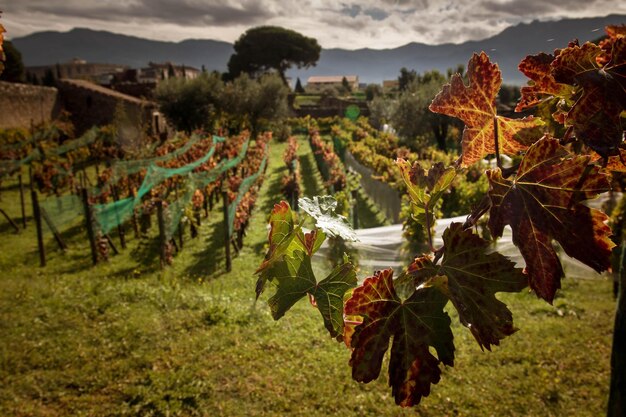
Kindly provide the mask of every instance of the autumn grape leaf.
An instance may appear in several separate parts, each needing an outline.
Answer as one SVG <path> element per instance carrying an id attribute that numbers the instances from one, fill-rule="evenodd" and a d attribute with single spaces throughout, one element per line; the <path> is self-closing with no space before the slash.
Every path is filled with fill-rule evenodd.
<path id="1" fill-rule="evenodd" d="M 604 171 L 611 172 L 615 172 L 626 173 L 626 150 L 622 149 L 619 149 L 619 154 L 616 156 L 612 156 L 608 158 L 606 165 L 602 167 Z"/>
<path id="2" fill-rule="evenodd" d="M 365 280 L 362 286 L 355 289 L 345 305 L 344 312 L 349 316 L 355 315 L 363 318 L 363 322 L 355 327 L 349 342 L 353 350 L 350 361 L 353 378 L 357 381 L 367 383 L 377 378 L 380 373 L 383 358 L 389 346 L 390 339 L 393 338 L 389 366 L 389 381 L 396 404 L 407 407 L 418 404 L 423 396 L 429 396 L 431 384 L 439 383 L 441 372 L 439 364 L 454 366 L 454 347 L 449 316 L 443 309 L 447 301 L 446 297 L 435 288 L 419 288 L 407 300 L 401 300 L 394 289 L 391 269 L 378 272 Z M 437 358 L 431 353 L 430 346 L 436 351 Z"/>
<path id="3" fill-rule="evenodd" d="M 412 212 L 413 217 L 424 227 L 428 227 L 433 225 L 433 212 L 434 206 L 448 188 L 454 179 L 456 175 L 455 169 L 451 167 L 447 168 L 440 162 L 435 164 L 429 169 L 428 174 L 416 161 L 412 167 L 409 162 L 399 158 L 396 162 L 399 168 L 411 200 Z M 428 218 L 425 217 L 428 212 Z"/>
<path id="4" fill-rule="evenodd" d="M 553 77 L 557 82 L 572 85 L 578 88 L 577 99 L 565 116 L 565 125 L 573 127 L 576 137 L 604 158 L 618 154 L 623 135 L 623 129 L 620 122 L 620 116 L 626 105 L 626 38 L 620 36 L 612 44 L 610 55 L 599 46 L 589 42 L 581 46 L 573 45 L 562 50 L 551 64 Z"/>
<path id="5" fill-rule="evenodd" d="M 465 85 L 460 75 L 456 73 L 451 79 L 450 84 L 446 84 L 441 91 L 434 99 L 429 108 L 433 112 L 440 113 L 459 118 L 465 123 L 462 140 L 462 151 L 461 162 L 463 166 L 468 166 L 495 152 L 494 125 L 497 120 L 499 151 L 504 154 L 515 154 L 520 151 L 524 150 L 542 136 L 542 120 L 531 117 L 520 119 L 513 119 L 497 116 L 496 105 L 496 97 L 502 82 L 501 72 L 496 64 L 492 64 L 484 51 L 480 55 L 474 54 L 468 64 L 468 70 L 469 86 Z"/>
<path id="6" fill-rule="evenodd" d="M 346 259 L 343 264 L 338 266 L 324 279 L 318 283 L 312 270 L 311 263 L 311 257 L 303 251 L 297 250 L 290 254 L 284 255 L 282 260 L 271 267 L 271 272 L 276 288 L 276 292 L 268 301 L 273 318 L 278 320 L 298 301 L 308 294 L 314 297 L 317 306 L 323 318 L 325 326 L 330 333 L 331 337 L 337 337 L 343 335 L 343 302 L 344 294 L 351 288 L 356 287 L 357 281 L 354 266 Z"/>
<path id="7" fill-rule="evenodd" d="M 542 53 L 528 56 L 521 61 L 518 67 L 520 71 L 530 78 L 529 85 L 521 88 L 521 98 L 515 109 L 518 112 L 534 106 L 551 99 L 558 99 L 566 97 L 570 97 L 573 91 L 573 87 L 563 84 L 557 83 L 552 74 L 551 69 L 551 64 L 555 59 L 554 55 Z"/>
<path id="8" fill-rule="evenodd" d="M 544 138 L 530 147 L 521 163 L 514 179 L 504 179 L 499 169 L 487 171 L 491 188 L 489 193 L 492 203 L 490 211 L 489 227 L 494 236 L 501 237 L 505 225 L 510 225 L 513 233 L 513 242 L 520 250 L 525 262 L 531 288 L 542 298 L 549 302 L 553 300 L 556 290 L 560 288 L 560 281 L 564 273 L 551 241 L 556 240 L 568 255 L 579 260 L 599 272 L 606 270 L 610 267 L 610 253 L 614 244 L 609 238 L 611 231 L 606 222 L 609 218 L 603 213 L 580 203 L 585 200 L 595 198 L 598 194 L 609 190 L 608 177 L 595 165 L 588 165 L 589 157 L 569 155 L 554 139 Z"/>
<path id="9" fill-rule="evenodd" d="M 497 252 L 489 253 L 490 243 L 468 230 L 464 231 L 461 223 L 453 223 L 443 232 L 444 252 L 442 263 L 435 265 L 429 257 L 417 258 L 410 266 L 407 273 L 415 278 L 414 285 L 430 285 L 439 289 L 451 300 L 459 314 L 459 318 L 462 324 L 468 327 L 481 347 L 491 350 L 491 345 L 499 345 L 499 341 L 517 330 L 513 325 L 512 313 L 505 304 L 496 299 L 495 292 L 519 292 L 528 285 L 528 280 L 520 268 L 515 268 L 513 262 Z"/>
<path id="10" fill-rule="evenodd" d="M 306 197 L 300 198 L 298 201 L 300 208 L 306 212 L 316 220 L 316 226 L 320 228 L 324 232 L 329 235 L 335 237 L 340 237 L 349 241 L 357 241 L 357 236 L 345 217 L 334 212 L 337 206 L 337 202 L 332 196 L 316 196 L 311 199 Z"/>

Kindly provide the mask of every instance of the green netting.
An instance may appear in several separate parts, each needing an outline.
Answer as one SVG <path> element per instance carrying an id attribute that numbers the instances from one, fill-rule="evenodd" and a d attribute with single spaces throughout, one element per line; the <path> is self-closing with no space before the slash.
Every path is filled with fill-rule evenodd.
<path id="1" fill-rule="evenodd" d="M 80 197 L 75 195 L 68 195 L 57 197 L 55 196 L 49 197 L 39 202 L 40 206 L 48 215 L 49 219 L 58 230 L 64 229 L 77 223 L 79 218 L 83 222 L 84 210 L 83 202 Z"/>
<path id="2" fill-rule="evenodd" d="M 186 192 L 166 209 L 166 238 L 171 238 L 175 233 L 179 227 L 180 221 L 184 214 L 185 209 L 190 203 L 196 190 L 201 189 L 214 182 L 225 172 L 239 165 L 247 153 L 249 143 L 249 139 L 243 145 L 238 155 L 234 158 L 222 161 L 210 171 L 189 174 L 186 188 Z"/>
<path id="3" fill-rule="evenodd" d="M 216 180 L 217 176 L 239 163 L 247 150 L 249 140 L 245 142 L 239 155 L 231 160 L 221 161 L 212 171 L 192 174 L 192 171 L 208 161 L 214 155 L 216 142 L 223 142 L 225 138 L 213 136 L 213 144 L 209 151 L 201 158 L 180 168 L 169 168 L 159 167 L 153 162 L 147 167 L 147 171 L 143 181 L 135 197 L 129 197 L 113 203 L 93 205 L 94 216 L 98 226 L 103 233 L 107 233 L 115 227 L 131 218 L 136 207 L 141 203 L 141 199 L 153 188 L 157 186 L 167 179 L 176 175 L 189 177 L 191 184 L 192 191 L 186 191 L 180 200 L 169 206 L 167 217 L 170 226 L 166 227 L 170 236 L 175 232 L 185 207 L 191 199 L 195 190 Z"/>
<path id="4" fill-rule="evenodd" d="M 256 182 L 260 175 L 264 172 L 267 161 L 267 154 L 262 161 L 258 171 L 254 174 L 245 178 L 240 185 L 236 199 L 229 205 L 228 212 L 228 226 L 229 236 L 232 236 L 234 227 L 234 222 L 237 208 L 239 204 L 252 185 Z"/>
<path id="5" fill-rule="evenodd" d="M 41 141 L 60 136 L 61 131 L 57 126 L 52 126 L 47 129 L 39 129 L 31 135 L 30 139 L 10 144 L 7 144 L 0 147 L 0 153 L 8 152 L 21 149 L 26 147 L 30 145 L 33 145 Z"/>
<path id="6" fill-rule="evenodd" d="M 98 138 L 101 130 L 97 127 L 93 127 L 82 136 L 80 138 L 69 141 L 60 146 L 51 150 L 55 155 L 62 155 L 66 153 L 82 147 L 87 146 L 95 142 Z"/>
<path id="7" fill-rule="evenodd" d="M 49 154 L 59 156 L 74 150 L 88 145 L 96 141 L 100 132 L 100 128 L 94 127 L 85 133 L 84 135 L 77 139 L 69 141 L 58 147 L 44 151 Z M 0 160 L 0 176 L 10 174 L 21 168 L 21 166 L 28 164 L 35 160 L 42 160 L 46 156 L 38 148 L 31 151 L 29 155 L 19 160 Z M 8 145 L 1 149 L 4 151 L 15 150 L 23 148 L 31 144 L 35 144 L 48 139 L 59 135 L 59 129 L 55 127 L 54 128 L 35 132 L 30 140 L 25 142 Z M 59 171 L 64 174 L 68 174 L 71 172 L 59 167 Z"/>
<path id="8" fill-rule="evenodd" d="M 184 154 L 194 145 L 200 140 L 200 137 L 196 135 L 192 135 L 192 137 L 181 147 L 172 152 L 165 155 L 147 159 L 127 161 L 120 161 L 115 163 L 112 167 L 113 174 L 112 175 L 113 178 L 118 178 L 134 174 L 158 162 L 165 162 Z M 226 139 L 214 135 L 213 140 L 218 142 Z"/>

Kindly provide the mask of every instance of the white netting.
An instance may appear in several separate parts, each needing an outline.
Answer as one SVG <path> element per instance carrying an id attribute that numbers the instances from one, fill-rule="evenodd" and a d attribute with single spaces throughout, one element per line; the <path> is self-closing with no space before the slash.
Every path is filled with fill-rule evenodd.
<path id="1" fill-rule="evenodd" d="M 404 239 L 402 235 L 402 224 L 366 229 L 359 229 L 355 231 L 359 240 L 358 242 L 347 242 L 348 247 L 354 251 L 354 255 L 360 268 L 359 277 L 370 276 L 374 271 L 389 268 L 399 272 L 408 264 L 411 254 L 403 254 L 403 247 Z M 595 279 L 603 276 L 589 267 L 565 254 L 561 248 L 556 246 L 562 263 L 566 278 L 589 279 Z M 520 267 L 526 266 L 519 251 L 512 242 L 512 230 L 507 226 L 504 230 L 503 236 L 494 243 L 493 250 L 499 252 L 508 257 Z M 435 228 L 434 241 L 434 246 L 439 248 L 443 243 L 441 237 L 444 230 L 453 222 L 465 222 L 467 216 L 459 216 L 457 217 L 437 220 Z M 606 193 L 596 199 L 588 201 L 586 205 L 596 208 L 600 208 L 611 200 L 618 201 L 621 197 L 621 193 Z M 315 255 L 314 260 L 318 267 L 324 262 L 328 263 L 330 248 L 327 240 Z"/>

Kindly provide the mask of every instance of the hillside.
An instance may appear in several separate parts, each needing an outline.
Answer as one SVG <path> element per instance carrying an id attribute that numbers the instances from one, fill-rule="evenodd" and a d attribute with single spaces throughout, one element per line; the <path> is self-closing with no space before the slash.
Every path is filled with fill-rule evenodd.
<path id="1" fill-rule="evenodd" d="M 554 22 L 533 22 L 508 28 L 496 36 L 484 40 L 453 44 L 429 45 L 418 43 L 411 43 L 397 48 L 381 50 L 367 49 L 350 50 L 342 49 L 323 49 L 318 66 L 305 70 L 292 70 L 289 75 L 303 80 L 312 75 L 358 74 L 361 82 L 380 82 L 384 79 L 396 78 L 401 67 L 415 69 L 419 72 L 435 69 L 442 71 L 461 63 L 466 64 L 472 53 L 483 50 L 489 53 L 492 59 L 500 64 L 505 83 L 520 84 L 526 82 L 517 69 L 517 64 L 525 55 L 564 46 L 568 41 L 577 38 L 582 42 L 602 36 L 604 25 L 626 23 L 626 15 L 610 15 L 602 18 L 566 19 Z M 225 71 L 228 59 L 232 53 L 232 44 L 211 40 L 187 40 L 176 43 L 150 40 L 87 29 L 74 29 L 68 32 L 41 32 L 14 39 L 14 44 L 22 52 L 26 66 L 65 62 L 77 56 L 91 62 L 110 62 L 138 67 L 146 65 L 148 61 L 171 61 L 200 68 L 203 64 L 209 70 Z"/>

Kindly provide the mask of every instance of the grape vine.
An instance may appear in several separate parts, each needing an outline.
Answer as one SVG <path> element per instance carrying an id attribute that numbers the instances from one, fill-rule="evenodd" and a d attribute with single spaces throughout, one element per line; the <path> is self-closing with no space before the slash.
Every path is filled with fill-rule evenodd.
<path id="1" fill-rule="evenodd" d="M 463 223 L 453 223 L 443 232 L 443 246 L 434 248 L 432 236 L 428 232 L 428 253 L 418 254 L 412 263 L 395 277 L 391 269 L 377 272 L 357 286 L 354 268 L 347 258 L 320 282 L 311 271 L 311 257 L 329 234 L 351 238 L 343 217 L 334 213 L 336 203 L 327 197 L 303 202 L 316 221 L 316 227 L 306 235 L 286 201 L 276 205 L 270 216 L 269 251 L 258 271 L 257 296 L 271 281 L 277 292 L 268 300 L 274 319 L 280 319 L 296 301 L 308 294 L 313 299 L 331 336 L 344 341 L 351 351 L 352 378 L 366 383 L 378 378 L 390 343 L 389 382 L 396 403 L 402 406 L 416 406 L 441 379 L 441 366 L 453 366 L 455 348 L 448 314 L 443 310 L 449 301 L 457 311 L 461 324 L 468 328 L 481 349 L 489 350 L 516 331 L 511 310 L 495 296 L 500 292 L 518 292 L 528 287 L 538 296 L 551 304 L 564 274 L 553 246 L 557 242 L 567 254 L 599 272 L 609 270 L 613 244 L 607 215 L 583 203 L 610 189 L 610 181 L 626 170 L 623 119 L 626 102 L 626 26 L 607 27 L 607 37 L 598 44 L 573 42 L 551 55 L 543 54 L 526 57 L 518 68 L 531 79 L 516 109 L 537 108 L 536 115 L 517 120 L 497 115 L 496 98 L 502 82 L 500 70 L 484 52 L 470 57 L 467 73 L 468 85 L 457 73 L 430 104 L 430 111 L 458 118 L 465 123 L 460 160 L 448 168 L 439 162 L 426 171 L 421 165 L 397 158 L 396 165 L 411 202 L 410 209 L 413 219 L 429 232 L 437 214 L 434 208 L 462 168 L 474 166 L 485 157 L 495 155 L 497 167 L 482 172 L 489 182 L 489 192 Z M 518 247 L 526 265 L 522 270 L 500 253 L 491 251 L 489 242 L 472 230 L 486 213 L 491 236 L 499 237 L 507 224 L 513 230 L 513 243 Z M 332 159 L 315 131 L 311 136 L 313 148 L 332 164 Z M 501 156 L 512 156 L 520 163 L 504 168 Z M 360 128 L 353 134 L 364 139 L 368 133 Z"/>

